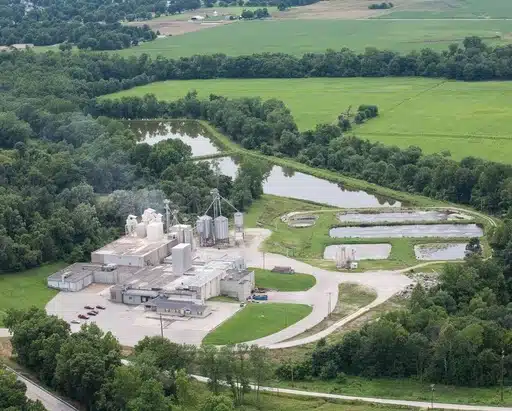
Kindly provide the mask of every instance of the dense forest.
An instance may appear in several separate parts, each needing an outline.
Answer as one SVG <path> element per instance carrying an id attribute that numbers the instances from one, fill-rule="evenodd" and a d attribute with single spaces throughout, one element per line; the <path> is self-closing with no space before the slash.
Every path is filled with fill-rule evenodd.
<path id="1" fill-rule="evenodd" d="M 33 308 L 26 311 L 9 311 L 5 323 L 13 333 L 12 344 L 16 361 L 35 374 L 47 386 L 83 405 L 84 409 L 98 411 L 162 411 L 177 410 L 200 411 L 233 411 L 235 405 L 243 405 L 251 383 L 258 387 L 271 377 L 272 370 L 268 350 L 254 346 L 241 344 L 236 347 L 224 347 L 220 350 L 212 346 L 199 347 L 175 344 L 162 337 L 144 337 L 135 347 L 130 360 L 134 366 L 121 364 L 121 346 L 111 333 L 105 333 L 94 324 L 84 324 L 79 332 L 71 333 L 67 322 L 54 316 L 49 316 L 42 310 Z M 209 387 L 194 382 L 187 374 L 193 371 L 199 372 L 210 379 Z M 27 411 L 39 411 L 45 408 L 26 408 Z M 226 382 L 229 392 L 224 389 L 222 382 Z M 0 367 L 0 382 L 4 373 Z"/>
<path id="2" fill-rule="evenodd" d="M 336 171 L 393 189 L 425 195 L 436 199 L 469 205 L 486 212 L 504 215 L 512 209 L 512 166 L 470 157 L 458 162 L 445 155 L 424 155 L 418 147 L 403 149 L 361 139 L 343 132 L 340 126 L 333 124 L 320 124 L 313 130 L 299 132 L 291 113 L 281 101 L 275 100 L 262 101 L 258 98 L 247 98 L 232 100 L 213 95 L 207 100 L 199 100 L 196 93 L 191 92 L 185 98 L 172 102 L 157 101 L 154 96 L 128 97 L 117 100 L 102 99 L 91 102 L 87 110 L 94 116 L 107 116 L 117 118 L 180 118 L 184 117 L 205 119 L 227 134 L 232 140 L 249 149 L 256 149 L 267 155 L 286 156 L 312 166 Z"/>
<path id="3" fill-rule="evenodd" d="M 9 45 L 19 43 L 27 43 L 37 45 L 51 45 L 66 42 L 76 44 L 80 49 L 109 50 L 126 48 L 141 41 L 149 41 L 155 39 L 156 35 L 148 26 L 138 27 L 121 25 L 120 20 L 133 20 L 137 18 L 151 18 L 153 12 L 161 7 L 166 8 L 166 2 L 156 2 L 152 0 L 111 1 L 99 0 L 92 1 L 79 0 L 75 1 L 61 0 L 34 0 L 30 1 L 8 0 L 0 5 L 0 45 Z"/>
<path id="4" fill-rule="evenodd" d="M 163 141 L 153 146 L 143 143 L 138 145 L 134 135 L 120 122 L 105 118 L 94 119 L 81 111 L 80 106 L 89 99 L 83 94 L 88 82 L 73 78 L 72 73 L 80 73 L 80 68 L 69 66 L 70 73 L 65 71 L 48 56 L 46 70 L 30 62 L 33 55 L 22 53 L 25 59 L 12 64 L 11 54 L 0 54 L 0 80 L 1 84 L 0 117 L 0 272 L 19 270 L 57 260 L 78 261 L 88 259 L 90 251 L 120 235 L 127 214 L 139 214 L 143 207 L 163 208 L 162 198 L 169 198 L 181 213 L 194 215 L 204 211 L 210 203 L 210 189 L 217 186 L 224 197 L 232 199 L 240 209 L 250 205 L 252 198 L 261 195 L 261 181 L 266 169 L 247 163 L 242 164 L 238 178 L 233 182 L 231 178 L 214 174 L 208 163 L 187 161 L 191 158 L 191 148 L 176 140 Z"/>

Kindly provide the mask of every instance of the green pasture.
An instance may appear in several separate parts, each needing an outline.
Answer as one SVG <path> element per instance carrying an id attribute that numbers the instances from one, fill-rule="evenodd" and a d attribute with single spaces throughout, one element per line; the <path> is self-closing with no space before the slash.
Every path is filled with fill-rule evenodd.
<path id="1" fill-rule="evenodd" d="M 139 96 L 151 93 L 164 100 L 173 100 L 183 96 L 189 91 L 194 89 L 205 99 L 212 93 L 234 98 L 259 96 L 263 99 L 276 98 L 283 100 L 291 110 L 301 130 L 311 128 L 320 123 L 330 123 L 336 121 L 338 115 L 351 107 L 353 112 L 361 104 L 376 104 L 379 108 L 379 117 L 355 128 L 353 134 L 389 145 L 396 145 L 403 148 L 413 145 L 419 146 L 427 153 L 449 151 L 454 159 L 475 156 L 501 162 L 512 163 L 512 140 L 508 125 L 512 112 L 512 82 L 460 82 L 421 78 L 309 78 L 305 79 L 229 79 L 170 81 L 151 84 L 113 94 L 108 97 Z"/>
<path id="2" fill-rule="evenodd" d="M 418 21 L 374 19 L 360 20 L 271 20 L 261 21 L 242 21 L 204 30 L 159 39 L 116 52 L 125 56 L 146 53 L 154 57 L 161 55 L 174 58 L 200 54 L 223 53 L 229 55 L 243 55 L 266 52 L 280 52 L 297 55 L 312 52 L 322 52 L 329 48 L 336 50 L 346 47 L 358 51 L 364 51 L 368 46 L 405 52 L 428 47 L 436 49 L 446 49 L 449 44 L 460 42 L 466 37 L 473 35 L 491 39 L 488 41 L 499 45 L 508 43 L 508 33 L 512 32 L 512 22 L 508 21 L 430 20 Z M 494 39 L 497 35 L 502 37 Z"/>
<path id="3" fill-rule="evenodd" d="M 297 322 L 311 313 L 312 309 L 309 305 L 281 303 L 250 303 L 232 317 L 208 334 L 202 342 L 206 344 L 220 345 L 233 344 L 255 340 L 275 333 Z"/>
<path id="4" fill-rule="evenodd" d="M 381 16 L 378 18 L 405 19 L 493 19 L 512 18 L 512 2 L 509 0 L 453 0 L 447 1 L 417 2 L 413 1 L 408 5 L 403 6 L 397 3 L 396 11 Z"/>
<path id="5" fill-rule="evenodd" d="M 316 280 L 314 276 L 307 274 L 296 273 L 294 274 L 284 274 L 272 272 L 273 271 L 258 268 L 254 268 L 256 287 L 263 288 L 279 291 L 289 291 L 287 292 L 305 291 L 311 288 L 316 284 Z"/>
<path id="6" fill-rule="evenodd" d="M 48 289 L 46 280 L 48 276 L 63 268 L 67 264 L 61 263 L 55 263 L 16 273 L 0 274 L 0 327 L 2 324 L 2 320 L 5 314 L 8 309 L 25 309 L 33 306 L 44 308 L 47 302 L 57 294 L 57 290 Z"/>

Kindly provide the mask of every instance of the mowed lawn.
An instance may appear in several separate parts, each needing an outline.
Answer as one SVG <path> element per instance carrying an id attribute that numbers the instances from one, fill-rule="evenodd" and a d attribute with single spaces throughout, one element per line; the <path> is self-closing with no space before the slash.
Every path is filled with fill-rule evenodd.
<path id="1" fill-rule="evenodd" d="M 204 344 L 222 345 L 233 344 L 250 341 L 273 334 L 299 321 L 311 313 L 312 309 L 309 305 L 280 303 L 249 303 L 240 311 L 207 335 L 203 341 Z"/>
<path id="2" fill-rule="evenodd" d="M 223 53 L 229 55 L 242 55 L 267 52 L 280 52 L 297 55 L 312 52 L 322 52 L 329 48 L 336 50 L 346 47 L 361 52 L 368 47 L 374 47 L 404 52 L 428 47 L 436 49 L 446 49 L 449 44 L 460 42 L 466 37 L 472 35 L 488 38 L 494 37 L 500 32 L 504 40 L 488 40 L 496 44 L 506 44 L 510 39 L 508 33 L 512 32 L 512 21 L 430 20 L 418 21 L 373 19 L 361 20 L 275 20 L 264 21 L 243 21 L 180 35 L 159 39 L 116 52 L 125 56 L 147 53 L 153 56 L 162 55 L 173 58 L 200 54 Z"/>
<path id="3" fill-rule="evenodd" d="M 253 268 L 255 272 L 255 278 L 256 286 L 260 288 L 265 288 L 277 291 L 289 291 L 293 292 L 298 291 L 305 291 L 311 288 L 316 284 L 316 280 L 314 276 L 307 274 L 296 273 L 294 274 L 286 274 L 276 273 L 271 271 L 258 268 Z"/>
<path id="4" fill-rule="evenodd" d="M 475 156 L 501 162 L 512 163 L 512 139 L 509 124 L 512 113 L 512 82 L 460 82 L 421 78 L 310 78 L 306 79 L 229 79 L 174 81 L 150 84 L 110 95 L 111 98 L 126 96 L 141 96 L 150 92 L 163 100 L 173 100 L 181 97 L 194 88 L 205 99 L 212 93 L 233 98 L 258 96 L 263 99 L 276 98 L 283 100 L 291 110 L 300 129 L 309 129 L 320 123 L 331 123 L 351 106 L 353 111 L 361 104 L 376 104 L 379 108 L 380 116 L 354 129 L 354 134 L 390 145 L 396 145 L 403 148 L 412 145 L 420 146 L 427 154 L 449 150 L 453 158 L 458 159 L 469 156 Z"/>
<path id="5" fill-rule="evenodd" d="M 2 325 L 2 321 L 6 311 L 9 309 L 24 309 L 33 306 L 44 308 L 47 302 L 57 294 L 57 290 L 48 289 L 46 280 L 48 276 L 61 269 L 67 265 L 64 263 L 56 263 L 16 273 L 0 274 L 0 326 Z"/>

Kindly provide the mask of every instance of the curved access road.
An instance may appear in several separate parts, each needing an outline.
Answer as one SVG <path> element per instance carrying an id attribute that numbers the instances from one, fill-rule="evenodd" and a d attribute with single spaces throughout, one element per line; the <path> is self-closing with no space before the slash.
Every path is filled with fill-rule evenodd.
<path id="1" fill-rule="evenodd" d="M 357 401 L 377 404 L 394 405 L 424 409 L 431 409 L 431 402 L 423 401 L 411 401 L 405 400 L 364 397 L 342 395 L 300 390 L 260 386 L 259 389 L 261 391 L 279 394 L 283 394 L 307 397 L 321 398 L 348 401 Z M 433 404 L 435 409 L 470 411 L 512 411 L 512 407 L 500 407 L 476 405 L 455 404 L 434 402 Z M 209 379 L 205 377 L 196 375 L 191 375 L 192 377 L 201 382 L 207 383 Z M 251 389 L 258 389 L 256 385 L 250 385 Z"/>
<path id="2" fill-rule="evenodd" d="M 263 229 L 250 229 L 251 234 L 259 237 L 252 245 L 251 250 L 246 250 L 245 257 L 248 266 L 263 268 L 278 266 L 289 266 L 299 273 L 310 274 L 316 278 L 316 284 L 311 289 L 301 292 L 267 292 L 270 302 L 294 303 L 305 304 L 312 306 L 312 311 L 308 316 L 286 328 L 273 334 L 247 343 L 273 348 L 282 348 L 305 344 L 323 338 L 338 328 L 356 318 L 372 308 L 382 303 L 413 282 L 400 271 L 371 271 L 359 273 L 332 271 L 321 269 L 283 255 L 270 253 L 260 253 L 257 249 L 262 240 L 270 235 L 270 231 Z M 338 300 L 338 286 L 342 283 L 355 283 L 374 289 L 377 294 L 376 299 L 371 303 L 326 329 L 312 336 L 291 341 L 286 341 L 307 331 L 318 324 L 327 317 L 334 308 Z"/>

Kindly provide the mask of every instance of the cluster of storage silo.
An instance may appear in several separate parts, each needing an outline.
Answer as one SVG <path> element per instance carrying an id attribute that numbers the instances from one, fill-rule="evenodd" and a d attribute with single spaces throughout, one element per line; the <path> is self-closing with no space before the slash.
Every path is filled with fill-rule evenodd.
<path id="1" fill-rule="evenodd" d="M 229 221 L 227 217 L 220 215 L 215 218 L 208 215 L 204 215 L 199 217 L 196 224 L 196 228 L 201 246 L 209 246 L 221 243 L 229 243 Z"/>

